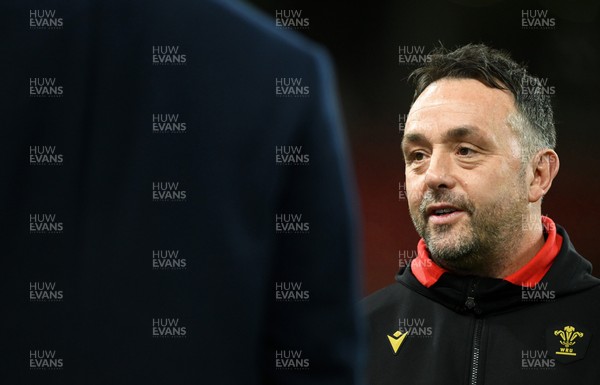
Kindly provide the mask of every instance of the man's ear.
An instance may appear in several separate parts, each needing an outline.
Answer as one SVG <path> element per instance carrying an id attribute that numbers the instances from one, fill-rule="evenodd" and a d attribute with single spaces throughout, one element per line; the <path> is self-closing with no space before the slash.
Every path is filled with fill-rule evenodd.
<path id="1" fill-rule="evenodd" d="M 529 187 L 529 194 L 528 198 L 531 203 L 536 202 L 542 198 L 547 193 L 551 186 L 553 180 L 556 176 L 559 170 L 560 165 L 558 156 L 555 151 L 548 149 L 540 150 L 532 159 L 533 177 Z"/>

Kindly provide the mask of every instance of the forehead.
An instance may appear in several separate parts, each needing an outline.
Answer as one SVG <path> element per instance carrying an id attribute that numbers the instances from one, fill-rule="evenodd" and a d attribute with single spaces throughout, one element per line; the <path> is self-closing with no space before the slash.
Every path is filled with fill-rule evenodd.
<path id="1" fill-rule="evenodd" d="M 432 135 L 460 127 L 475 127 L 486 132 L 489 136 L 497 136 L 508 135 L 511 131 L 507 123 L 508 116 L 516 110 L 513 96 L 510 92 L 489 87 L 474 79 L 446 79 L 436 81 L 428 86 L 417 99 L 411 108 L 406 122 L 405 133 L 418 132 L 425 135 Z"/>

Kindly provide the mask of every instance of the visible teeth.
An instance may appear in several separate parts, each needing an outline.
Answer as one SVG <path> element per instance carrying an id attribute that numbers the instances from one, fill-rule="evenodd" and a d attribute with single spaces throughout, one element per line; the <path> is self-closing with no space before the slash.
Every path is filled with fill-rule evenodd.
<path id="1" fill-rule="evenodd" d="M 450 208 L 447 208 L 443 209 L 435 210 L 434 214 L 439 215 L 454 212 L 455 210 Z"/>

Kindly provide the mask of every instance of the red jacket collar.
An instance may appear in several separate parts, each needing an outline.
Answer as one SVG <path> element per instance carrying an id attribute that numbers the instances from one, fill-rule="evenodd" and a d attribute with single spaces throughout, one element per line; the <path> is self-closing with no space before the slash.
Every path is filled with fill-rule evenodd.
<path id="1" fill-rule="evenodd" d="M 516 272 L 504 278 L 504 280 L 516 285 L 528 287 L 533 287 L 540 282 L 550 268 L 562 245 L 563 239 L 556 231 L 556 225 L 549 217 L 543 216 L 541 218 L 547 237 L 545 244 L 529 262 Z M 447 270 L 437 265 L 431 260 L 424 240 L 422 238 L 418 243 L 417 248 L 418 254 L 411 264 L 411 270 L 419 282 L 426 287 L 432 287 Z"/>

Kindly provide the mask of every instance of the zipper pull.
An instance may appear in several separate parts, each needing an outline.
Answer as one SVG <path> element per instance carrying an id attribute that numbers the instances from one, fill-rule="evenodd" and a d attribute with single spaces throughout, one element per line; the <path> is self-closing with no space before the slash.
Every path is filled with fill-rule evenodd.
<path id="1" fill-rule="evenodd" d="M 469 291 L 464 305 L 466 309 L 472 311 L 476 314 L 481 314 L 481 310 L 478 306 L 475 300 L 475 294 L 478 282 L 478 281 L 477 277 L 471 281 Z"/>
<path id="2" fill-rule="evenodd" d="M 466 301 L 465 303 L 465 307 L 469 310 L 471 310 L 475 308 L 476 307 L 476 303 L 474 297 L 469 296 Z"/>

